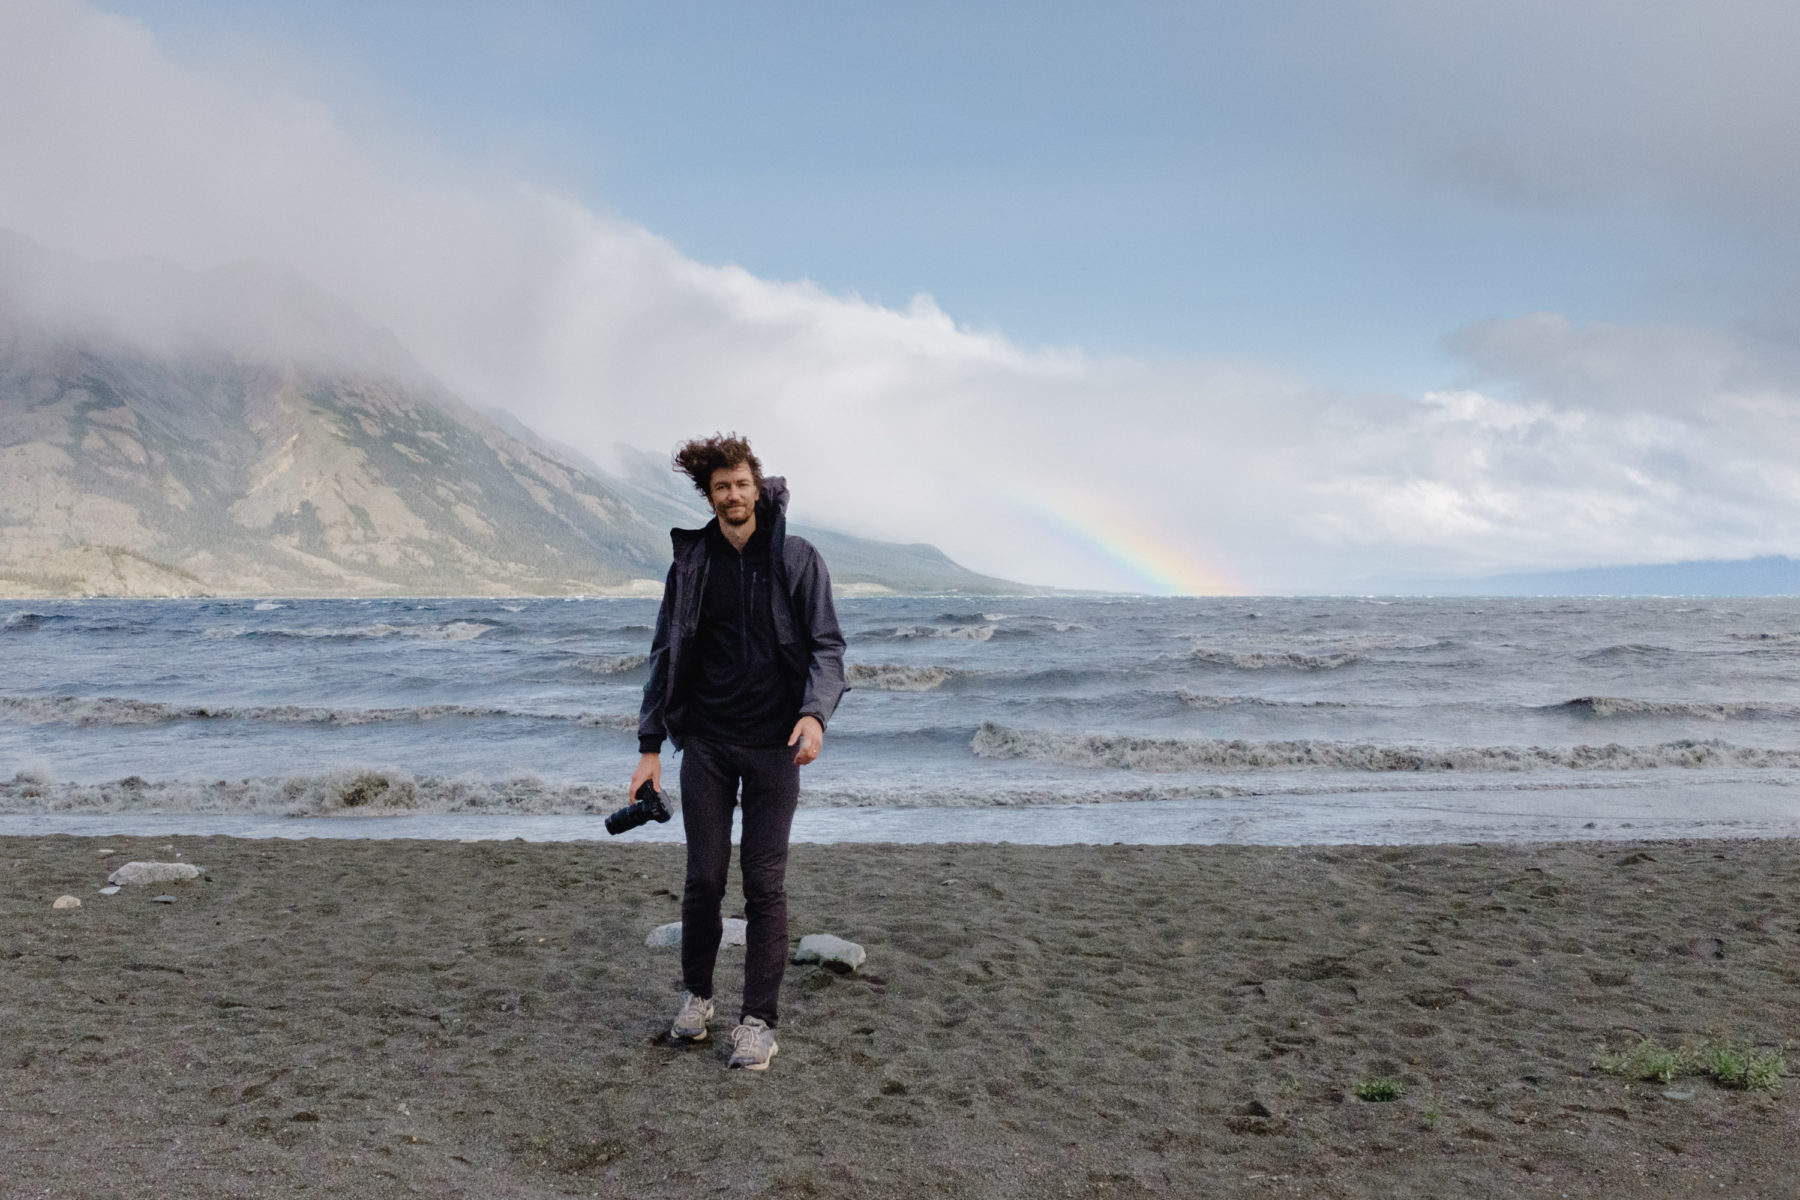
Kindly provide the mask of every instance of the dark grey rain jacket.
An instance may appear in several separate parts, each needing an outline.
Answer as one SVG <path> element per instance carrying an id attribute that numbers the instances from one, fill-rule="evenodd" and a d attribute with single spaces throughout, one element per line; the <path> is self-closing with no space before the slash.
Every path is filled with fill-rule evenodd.
<path id="1" fill-rule="evenodd" d="M 780 667 L 800 699 L 796 717 L 811 715 L 827 726 L 846 687 L 843 663 L 845 642 L 836 617 L 827 569 L 816 549 L 802 537 L 787 535 L 785 512 L 788 494 L 783 477 L 765 478 L 758 520 L 770 517 L 769 555 L 774 581 L 772 611 Z M 716 518 L 700 530 L 672 529 L 673 554 L 652 643 L 638 729 L 641 752 L 657 752 L 666 736 L 680 749 L 685 733 L 686 704 L 679 682 L 698 629 L 707 571 L 706 534 L 719 523 Z"/>

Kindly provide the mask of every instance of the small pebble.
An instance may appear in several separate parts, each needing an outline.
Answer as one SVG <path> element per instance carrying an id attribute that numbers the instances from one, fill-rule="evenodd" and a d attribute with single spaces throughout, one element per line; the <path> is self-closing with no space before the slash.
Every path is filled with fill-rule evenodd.
<path id="1" fill-rule="evenodd" d="M 122 888 L 118 885 L 110 885 L 101 889 L 99 894 L 110 896 L 119 893 Z"/>
<path id="2" fill-rule="evenodd" d="M 109 848 L 104 848 L 96 850 L 97 856 L 112 856 L 118 853 L 115 849 Z"/>
<path id="3" fill-rule="evenodd" d="M 176 902 L 176 897 L 168 894 L 163 894 L 152 898 L 152 902 L 172 904 Z"/>
<path id="4" fill-rule="evenodd" d="M 1692 1090 L 1678 1091 L 1670 1090 L 1662 1093 L 1665 1098 L 1677 1101 L 1684 1101 L 1693 1099 L 1695 1092 Z"/>
<path id="5" fill-rule="evenodd" d="M 68 909 L 82 907 L 81 899 L 71 895 L 61 895 L 53 901 L 53 909 Z"/>

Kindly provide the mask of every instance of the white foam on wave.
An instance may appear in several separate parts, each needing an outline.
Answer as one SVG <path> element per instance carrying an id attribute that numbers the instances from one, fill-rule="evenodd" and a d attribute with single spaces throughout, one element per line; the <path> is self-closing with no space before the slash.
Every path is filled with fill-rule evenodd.
<path id="1" fill-rule="evenodd" d="M 1346 706 L 1343 702 L 1318 700 L 1312 701 L 1285 701 L 1253 696 L 1231 695 L 1217 695 L 1197 693 L 1184 688 L 1177 691 L 1184 706 L 1199 709 L 1219 709 L 1239 707 L 1274 708 L 1341 708 Z"/>
<path id="2" fill-rule="evenodd" d="M 253 606 L 253 611 L 261 612 L 274 611 L 287 608 L 287 605 L 271 600 L 262 600 Z"/>
<path id="3" fill-rule="evenodd" d="M 1297 651 L 1273 651 L 1233 652 L 1196 646 L 1192 652 L 1192 658 L 1205 664 L 1239 670 L 1258 670 L 1281 669 L 1312 671 L 1338 669 L 1361 661 L 1361 654 L 1348 651 L 1325 654 L 1309 654 Z"/>
<path id="4" fill-rule="evenodd" d="M 624 785 L 558 784 L 527 775 L 501 780 L 470 780 L 423 776 L 395 769 L 347 766 L 326 773 L 232 780 L 146 780 L 136 776 L 104 784 L 46 783 L 41 777 L 22 774 L 0 784 L 0 812 L 135 812 L 236 813 L 294 816 L 394 814 L 399 812 L 608 814 L 627 803 Z"/>
<path id="5" fill-rule="evenodd" d="M 484 622 L 459 620 L 431 626 L 402 626 L 385 623 L 341 627 L 271 628 L 238 625 L 209 627 L 202 632 L 204 637 L 223 639 L 245 637 L 350 640 L 394 637 L 433 641 L 458 642 L 472 640 L 492 631 L 495 626 Z"/>
<path id="6" fill-rule="evenodd" d="M 890 640 L 907 640 L 941 638 L 960 639 L 982 642 L 990 640 L 998 628 L 996 624 L 968 625 L 939 625 L 922 624 L 900 626 L 884 636 Z"/>
<path id="7" fill-rule="evenodd" d="M 183 705 L 137 699 L 104 697 L 32 697 L 0 696 L 0 718 L 31 724 L 63 724 L 81 727 L 158 725 L 189 721 L 229 721 L 346 726 L 429 721 L 448 718 L 513 719 L 570 722 L 593 728 L 636 729 L 636 714 L 538 712 L 506 708 L 444 704 L 365 709 L 288 705 L 265 706 Z"/>
<path id="8" fill-rule="evenodd" d="M 1555 707 L 1601 719 L 1638 717 L 1693 718 L 1717 722 L 1762 718 L 1792 718 L 1800 716 L 1800 705 L 1774 702 L 1736 702 L 1649 700 L 1615 697 L 1592 696 L 1573 699 Z"/>
<path id="9" fill-rule="evenodd" d="M 52 783 L 43 771 L 23 772 L 0 782 L 0 814 L 80 816 L 110 814 L 174 819 L 177 814 L 279 818 L 333 818 L 351 823 L 368 818 L 414 817 L 605 816 L 627 803 L 624 786 L 546 781 L 530 774 L 492 780 L 433 777 L 390 768 L 346 766 L 322 773 L 238 780 L 146 780 L 137 776 L 101 784 Z M 1349 806 L 1351 827 L 1364 830 L 1370 820 L 1357 797 L 1421 795 L 1460 804 L 1454 797 L 1479 794 L 1639 794 L 1647 786 L 1640 778 L 1588 776 L 1500 778 L 1469 777 L 1457 780 L 1301 783 L 1291 781 L 1233 784 L 999 786 L 995 788 L 876 786 L 805 789 L 801 797 L 802 810 L 986 810 L 1032 808 L 1067 811 L 1077 806 L 1204 801 L 1276 801 L 1314 797 Z M 680 840 L 680 826 L 650 826 L 634 840 Z M 428 828 L 380 836 L 440 836 Z M 240 836 L 282 836 L 279 828 Z M 1569 812 L 1566 803 L 1557 801 L 1547 811 Z M 1745 788 L 1736 783 L 1733 794 L 1741 804 Z M 679 807 L 679 792 L 671 788 L 669 799 Z M 1348 840 L 1370 840 L 1364 831 Z"/>
<path id="10" fill-rule="evenodd" d="M 1305 740 L 1267 741 L 1205 739 L 1159 739 L 1120 735 L 1018 730 L 990 722 L 981 725 L 971 742 L 973 753 L 982 758 L 1031 760 L 1072 766 L 1162 772 L 1209 770 L 1249 771 L 1315 768 L 1367 772 L 1522 771 L 1555 768 L 1582 770 L 1622 770 L 1667 768 L 1789 768 L 1800 767 L 1800 751 L 1735 746 L 1719 741 L 1682 740 L 1654 745 L 1437 747 Z"/>
<path id="11" fill-rule="evenodd" d="M 890 664 L 877 665 L 865 664 L 852 664 L 847 668 L 846 679 L 851 686 L 891 692 L 922 692 L 935 690 L 958 673 L 947 668 L 933 666 L 913 667 Z"/>
<path id="12" fill-rule="evenodd" d="M 586 657 L 575 660 L 574 665 L 577 669 L 587 673 L 599 675 L 612 675 L 630 672 L 644 665 L 648 660 L 648 655 L 628 655 L 613 657 Z"/>

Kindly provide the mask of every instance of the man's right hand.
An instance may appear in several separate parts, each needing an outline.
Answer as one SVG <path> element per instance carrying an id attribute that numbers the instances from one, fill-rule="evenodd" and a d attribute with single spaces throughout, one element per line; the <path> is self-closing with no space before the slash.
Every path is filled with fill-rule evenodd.
<path id="1" fill-rule="evenodd" d="M 640 756 L 640 760 L 632 777 L 628 790 L 628 802 L 634 802 L 639 789 L 645 780 L 650 780 L 658 792 L 662 792 L 661 775 L 661 762 L 659 753 L 645 753 Z"/>

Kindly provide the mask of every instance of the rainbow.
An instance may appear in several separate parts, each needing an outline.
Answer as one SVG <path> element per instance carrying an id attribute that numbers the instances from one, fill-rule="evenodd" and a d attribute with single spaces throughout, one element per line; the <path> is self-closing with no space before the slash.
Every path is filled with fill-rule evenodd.
<path id="1" fill-rule="evenodd" d="M 1036 521 L 1053 532 L 1123 569 L 1148 592 L 1171 595 L 1243 595 L 1249 590 L 1226 571 L 1199 561 L 1194 555 L 1114 505 L 1095 496 L 1063 493 L 1052 497 L 1036 496 L 1020 499 L 1020 506 Z"/>

